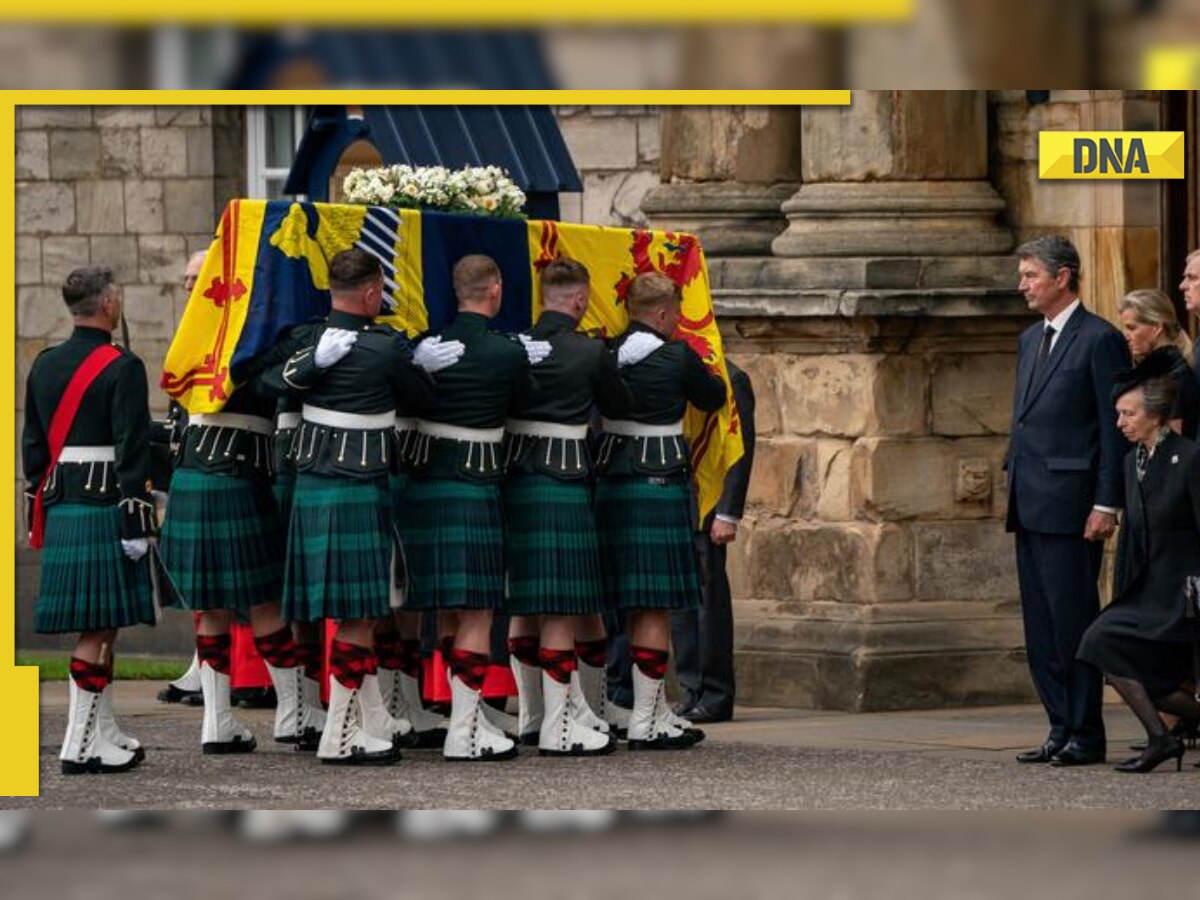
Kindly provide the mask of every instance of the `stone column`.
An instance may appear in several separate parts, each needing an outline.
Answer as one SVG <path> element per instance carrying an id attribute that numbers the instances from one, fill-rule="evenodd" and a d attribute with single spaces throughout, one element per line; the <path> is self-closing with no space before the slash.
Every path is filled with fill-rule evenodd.
<path id="1" fill-rule="evenodd" d="M 1011 247 L 1012 236 L 998 221 L 1004 203 L 987 180 L 987 120 L 985 91 L 854 91 L 850 107 L 804 108 L 801 121 L 802 187 L 781 207 L 789 226 L 772 244 L 774 254 L 785 257 L 970 255 L 1002 253 Z"/>
<path id="2" fill-rule="evenodd" d="M 799 108 L 793 107 L 689 107 L 664 109 L 661 114 L 661 184 L 647 193 L 641 208 L 655 229 L 681 230 L 697 234 L 710 257 L 769 254 L 771 242 L 787 225 L 779 205 L 795 192 L 800 174 Z"/>

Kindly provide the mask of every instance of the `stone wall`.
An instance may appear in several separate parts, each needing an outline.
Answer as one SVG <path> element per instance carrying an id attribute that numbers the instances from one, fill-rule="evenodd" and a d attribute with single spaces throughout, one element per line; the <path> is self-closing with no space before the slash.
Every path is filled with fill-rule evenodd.
<path id="1" fill-rule="evenodd" d="M 561 217 L 563 221 L 600 225 L 645 227 L 648 221 L 641 204 L 647 192 L 659 184 L 660 136 L 659 114 L 656 108 L 643 106 L 606 107 L 602 106 L 558 106 L 555 112 L 561 131 L 584 186 L 582 194 L 561 194 Z"/>

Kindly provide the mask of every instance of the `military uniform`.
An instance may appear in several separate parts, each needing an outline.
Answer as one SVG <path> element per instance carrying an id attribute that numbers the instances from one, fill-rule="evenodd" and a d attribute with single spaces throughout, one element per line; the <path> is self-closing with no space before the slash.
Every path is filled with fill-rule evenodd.
<path id="1" fill-rule="evenodd" d="M 548 310 L 529 333 L 533 339 L 549 341 L 553 354 L 531 372 L 539 391 L 516 400 L 508 423 L 505 450 L 507 478 L 504 493 L 509 594 L 505 610 L 512 615 L 579 615 L 603 612 L 604 606 L 600 561 L 592 509 L 592 454 L 587 438 L 589 420 L 598 398 L 611 410 L 628 410 L 631 395 L 618 372 L 614 358 L 602 342 L 574 331 L 576 322 L 566 314 Z"/>
<path id="2" fill-rule="evenodd" d="M 601 403 L 604 419 L 597 455 L 596 513 L 603 559 L 606 594 L 624 611 L 646 609 L 680 609 L 696 607 L 701 603 L 700 583 L 692 537 L 694 526 L 690 488 L 691 475 L 690 450 L 681 425 L 688 402 L 705 411 L 718 410 L 725 402 L 726 388 L 719 375 L 709 372 L 697 355 L 683 341 L 669 341 L 638 363 L 623 370 L 635 402 L 628 416 Z M 652 330 L 634 321 L 614 346 L 619 347 L 632 333 Z"/>
<path id="3" fill-rule="evenodd" d="M 149 559 L 130 560 L 123 551 L 121 540 L 146 539 L 155 533 L 156 517 L 149 490 L 151 425 L 144 363 L 130 352 L 112 347 L 109 331 L 77 326 L 68 341 L 42 352 L 31 367 L 26 388 L 22 450 L 29 521 L 33 528 L 35 499 L 40 485 L 44 514 L 40 586 L 35 609 L 35 630 L 41 633 L 97 632 L 156 622 L 156 609 L 152 594 Z M 94 663 L 71 659 L 69 723 L 60 757 L 65 774 L 132 769 L 145 755 L 139 742 L 120 730 L 111 708 L 112 658 Z M 85 389 L 56 462 L 51 445 L 51 424 L 77 374 L 96 351 L 113 357 Z"/>
<path id="4" fill-rule="evenodd" d="M 466 349 L 460 362 L 438 374 L 438 398 L 418 422 L 418 436 L 412 451 L 410 480 L 404 496 L 405 514 L 400 521 L 410 574 L 410 590 L 404 606 L 406 610 L 458 609 L 497 609 L 503 602 L 505 573 L 499 484 L 503 473 L 502 438 L 512 394 L 527 383 L 528 359 L 520 344 L 489 330 L 487 317 L 471 312 L 461 312 L 442 334 L 443 339 L 461 341 Z"/>
<path id="5" fill-rule="evenodd" d="M 154 505 L 147 487 L 150 467 L 149 437 L 151 432 L 146 375 L 141 359 L 122 349 L 119 357 L 89 386 L 72 425 L 64 449 L 46 482 L 42 497 L 46 510 L 40 587 L 35 613 L 35 630 L 40 633 L 88 632 L 155 622 L 155 612 L 150 587 L 149 564 L 132 562 L 123 555 L 119 540 L 145 537 L 155 534 Z M 26 388 L 23 461 L 31 523 L 33 497 L 50 464 L 49 425 L 73 374 L 95 348 L 111 344 L 111 334 L 98 328 L 77 327 L 68 341 L 42 352 L 31 367 Z"/>

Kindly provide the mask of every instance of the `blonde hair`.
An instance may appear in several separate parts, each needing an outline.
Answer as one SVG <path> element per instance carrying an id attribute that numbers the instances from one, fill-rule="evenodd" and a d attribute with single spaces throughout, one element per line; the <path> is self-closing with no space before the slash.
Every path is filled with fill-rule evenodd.
<path id="1" fill-rule="evenodd" d="M 1174 305 L 1167 295 L 1158 289 L 1140 289 L 1129 292 L 1119 303 L 1118 312 L 1132 311 L 1139 323 L 1147 325 L 1157 325 L 1162 327 L 1164 337 L 1186 358 L 1190 359 L 1192 348 L 1192 342 L 1179 323 Z"/>
<path id="2" fill-rule="evenodd" d="M 482 299 L 486 291 L 501 280 L 501 273 L 497 264 L 491 257 L 480 254 L 472 254 L 463 257 L 457 261 L 452 270 L 452 278 L 454 291 L 459 301 L 472 301 Z"/>
<path id="3" fill-rule="evenodd" d="M 679 287 L 668 275 L 655 271 L 638 274 L 630 283 L 626 298 L 628 311 L 631 316 L 637 318 L 669 303 L 680 302 L 682 294 Z"/>

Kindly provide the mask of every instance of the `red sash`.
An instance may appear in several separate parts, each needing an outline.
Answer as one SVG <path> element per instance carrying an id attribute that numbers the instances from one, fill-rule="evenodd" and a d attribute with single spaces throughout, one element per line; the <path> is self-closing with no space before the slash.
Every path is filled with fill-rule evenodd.
<path id="1" fill-rule="evenodd" d="M 73 375 L 52 417 L 48 435 L 50 461 L 35 494 L 30 539 L 30 546 L 36 549 L 42 548 L 45 526 L 45 514 L 43 494 L 46 483 L 61 454 L 85 393 L 98 376 L 122 354 L 112 343 L 98 347 L 90 353 Z"/>

